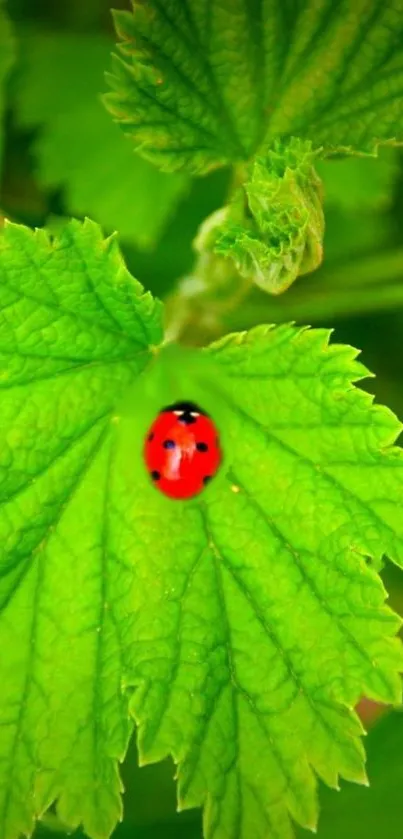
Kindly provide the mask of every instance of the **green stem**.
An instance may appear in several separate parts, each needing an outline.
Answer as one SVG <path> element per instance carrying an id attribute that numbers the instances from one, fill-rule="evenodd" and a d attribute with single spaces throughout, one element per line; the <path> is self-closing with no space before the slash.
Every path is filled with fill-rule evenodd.
<path id="1" fill-rule="evenodd" d="M 315 283 L 326 284 L 326 288 L 345 286 L 353 287 L 380 284 L 390 281 L 403 280 L 403 248 L 390 251 L 378 253 L 374 255 L 367 255 L 350 261 L 344 265 L 340 264 L 332 267 L 324 266 L 322 270 L 315 275 Z"/>
<path id="2" fill-rule="evenodd" d="M 180 281 L 177 288 L 165 301 L 165 341 L 178 341 L 190 346 L 202 346 L 223 335 L 223 324 L 226 313 L 237 309 L 248 294 L 251 286 L 250 282 L 238 274 L 230 261 L 206 252 L 199 255 L 192 273 Z"/>
<path id="3" fill-rule="evenodd" d="M 337 289 L 325 287 L 320 291 L 313 292 L 309 294 L 288 294 L 281 298 L 269 299 L 264 299 L 260 302 L 252 301 L 243 305 L 242 310 L 230 313 L 225 318 L 226 327 L 231 330 L 245 329 L 263 322 L 281 322 L 294 320 L 298 322 L 313 322 L 324 321 L 346 316 L 388 310 L 403 307 L 403 282 L 375 286 L 359 290 L 353 288 L 349 289 Z"/>

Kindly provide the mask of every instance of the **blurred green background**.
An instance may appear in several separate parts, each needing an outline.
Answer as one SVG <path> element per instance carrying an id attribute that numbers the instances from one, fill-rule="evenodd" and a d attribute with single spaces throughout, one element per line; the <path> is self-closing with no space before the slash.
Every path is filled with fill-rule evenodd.
<path id="1" fill-rule="evenodd" d="M 70 215 L 93 217 L 108 232 L 118 230 L 121 247 L 131 272 L 151 291 L 163 297 L 171 291 L 178 278 L 190 271 L 193 262 L 192 241 L 202 220 L 225 202 L 231 173 L 223 170 L 196 181 L 181 175 L 163 175 L 136 155 L 103 107 L 99 95 L 107 89 L 104 76 L 114 42 L 109 3 L 103 0 L 9 0 L 7 9 L 14 29 L 14 62 L 7 74 L 3 111 L 3 152 L 0 206 L 2 215 L 29 225 L 56 228 Z M 290 320 L 335 328 L 335 340 L 362 348 L 364 362 L 378 377 L 366 386 L 403 418 L 403 153 L 395 148 L 384 148 L 377 159 L 342 159 L 319 164 L 324 184 L 326 222 L 324 265 L 312 276 L 302 278 L 280 298 L 270 298 L 256 290 L 239 310 L 228 315 L 228 328 L 243 329 L 259 322 Z M 370 731 L 367 741 L 371 789 L 343 785 L 342 792 L 322 791 L 323 808 L 318 835 L 324 839 L 375 839 L 392 835 L 401 836 L 403 821 L 403 715 L 396 711 L 378 714 L 379 709 L 363 704 L 360 711 Z M 115 839 L 201 839 L 201 821 L 199 813 L 175 814 L 174 767 L 169 763 L 138 770 L 134 745 L 123 768 L 125 787 L 125 823 L 116 829 Z M 403 615 L 403 575 L 389 565 L 382 571 L 392 606 Z M 54 816 L 50 813 L 45 825 L 38 828 L 36 837 L 60 837 Z M 127 8 L 126 1 L 115 2 L 114 7 Z"/>

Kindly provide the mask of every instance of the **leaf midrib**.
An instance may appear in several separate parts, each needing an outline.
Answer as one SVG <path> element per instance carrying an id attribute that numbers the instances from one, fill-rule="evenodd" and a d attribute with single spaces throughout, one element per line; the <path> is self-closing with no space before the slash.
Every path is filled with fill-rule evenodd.
<path id="1" fill-rule="evenodd" d="M 239 486 L 244 495 L 247 499 L 250 506 L 252 506 L 267 526 L 269 531 L 280 543 L 292 559 L 294 565 L 298 570 L 302 579 L 321 608 L 336 625 L 340 633 L 351 645 L 370 668 L 376 670 L 376 666 L 373 660 L 366 650 L 357 640 L 347 627 L 343 624 L 339 617 L 331 608 L 327 603 L 317 588 L 314 581 L 307 571 L 300 559 L 299 551 L 293 549 L 279 527 L 267 514 L 259 502 L 253 496 L 250 491 L 240 480 L 232 466 L 231 471 L 234 479 L 228 478 L 230 485 L 234 483 Z M 318 558 L 317 554 L 307 549 L 304 551 L 315 559 Z M 384 680 L 384 684 L 388 689 L 388 684 Z M 381 676 L 383 680 L 383 674 L 378 672 Z"/>
<path id="2" fill-rule="evenodd" d="M 286 711 L 299 696 L 303 696 L 314 717 L 330 740 L 344 751 L 346 747 L 346 743 L 337 737 L 334 729 L 322 714 L 320 708 L 320 703 L 314 702 L 304 684 L 294 670 L 293 664 L 288 653 L 283 647 L 275 631 L 262 613 L 251 594 L 237 575 L 222 549 L 215 540 L 215 545 L 221 561 L 232 578 L 238 589 L 248 602 L 257 620 L 265 633 L 284 661 L 291 682 L 296 687 L 293 695 L 284 708 L 280 709 L 280 713 Z M 257 710 L 249 696 L 249 703 L 265 736 L 271 741 L 271 736 L 265 727 L 268 719 Z M 290 789 L 294 789 L 292 782 L 288 777 Z M 298 789 L 295 794 L 298 801 L 299 795 Z M 280 755 L 280 770 L 282 767 L 282 761 Z M 300 800 L 302 807 L 304 806 L 304 801 Z"/>
<path id="3" fill-rule="evenodd" d="M 136 355 L 119 358 L 113 358 L 110 360 L 96 359 L 92 361 L 77 359 L 77 364 L 75 359 L 52 355 L 39 355 L 10 351 L 5 354 L 15 357 L 38 359 L 46 361 L 50 360 L 73 363 L 70 367 L 62 369 L 42 375 L 31 375 L 26 380 L 22 380 L 7 382 L 7 380 L 2 381 L 0 376 L 0 391 L 12 390 L 29 386 L 40 382 L 58 379 L 66 375 L 76 374 L 85 371 L 105 367 L 109 367 L 117 365 L 127 366 L 132 364 L 138 360 L 140 353 L 136 353 Z M 0 347 L 0 356 L 4 352 Z M 143 372 L 143 368 L 138 372 Z M 146 350 L 143 354 L 147 354 Z"/>
<path id="4" fill-rule="evenodd" d="M 227 610 L 220 563 L 225 567 L 230 576 L 249 603 L 255 616 L 270 639 L 282 656 L 286 664 L 290 676 L 296 687 L 295 695 L 289 704 L 293 702 L 298 694 L 298 687 L 306 698 L 321 722 L 321 717 L 316 708 L 312 703 L 297 675 L 294 673 L 292 664 L 280 643 L 275 632 L 265 621 L 252 597 L 250 592 L 241 585 L 239 579 L 213 534 L 212 529 L 208 521 L 207 515 L 201 507 L 205 536 L 213 554 L 218 596 L 220 601 L 227 643 L 228 671 L 230 675 L 231 692 L 234 697 L 243 696 L 250 708 L 260 728 L 269 742 L 272 753 L 290 789 L 293 789 L 297 800 L 300 798 L 300 793 L 295 788 L 282 757 L 281 752 L 275 744 L 273 736 L 268 728 L 268 718 L 257 708 L 252 696 L 239 683 L 236 673 L 236 667 L 232 655 L 231 629 Z"/>
<path id="5" fill-rule="evenodd" d="M 228 391 L 224 391 L 225 398 L 233 410 L 249 423 L 259 428 L 268 439 L 275 442 L 281 449 L 291 455 L 293 458 L 306 465 L 313 471 L 315 479 L 317 478 L 317 471 L 315 468 L 315 463 L 306 455 L 300 453 L 271 431 L 251 414 L 240 406 L 229 394 Z M 375 522 L 377 526 L 388 531 L 395 539 L 396 535 L 393 529 L 389 523 L 385 521 L 371 508 L 369 504 L 329 473 L 325 467 L 321 467 L 321 475 L 327 482 L 338 490 L 343 495 L 352 498 L 366 513 Z M 221 389 L 219 394 L 223 395 Z"/>
<path id="6" fill-rule="evenodd" d="M 341 112 L 335 109 L 333 99 L 329 102 L 328 106 L 321 108 L 320 114 L 313 114 L 308 126 L 308 130 L 303 132 L 304 134 L 309 133 L 313 135 L 314 131 L 326 128 L 340 121 L 351 121 L 368 112 L 373 112 L 373 119 L 379 119 L 379 114 L 376 112 L 380 105 L 383 106 L 397 99 L 401 99 L 403 95 L 403 83 L 400 91 L 396 91 L 389 95 L 385 93 L 384 95 L 377 98 L 371 97 L 370 101 L 363 105 L 351 109 L 346 113 L 344 110 L 344 105 L 364 91 L 365 87 L 368 83 L 367 77 L 364 83 L 358 85 L 347 93 L 343 95 L 342 101 L 343 111 Z M 390 77 L 393 79 L 396 74 L 396 68 L 376 77 L 376 81 L 383 83 Z M 322 117 L 330 112 L 329 118 Z"/>
<path id="7" fill-rule="evenodd" d="M 192 16 L 186 2 L 186 10 L 188 19 L 191 23 L 195 39 L 195 43 L 191 44 L 182 31 L 181 38 L 184 42 L 187 48 L 192 52 L 196 45 L 198 52 L 198 56 L 202 65 L 209 84 L 211 94 L 215 99 L 215 104 L 213 109 L 211 99 L 209 99 L 209 106 L 219 126 L 224 116 L 228 132 L 228 137 L 234 145 L 234 150 L 238 156 L 242 159 L 247 157 L 247 153 L 242 144 L 221 94 L 213 73 L 212 68 L 201 45 L 198 31 L 194 23 Z M 173 30 L 176 31 L 176 28 L 158 0 L 153 0 L 154 5 L 158 8 L 160 15 L 166 19 Z M 206 107 L 206 100 L 204 94 L 197 90 L 198 96 L 203 106 Z M 215 133 L 212 137 L 217 142 L 217 137 Z"/>

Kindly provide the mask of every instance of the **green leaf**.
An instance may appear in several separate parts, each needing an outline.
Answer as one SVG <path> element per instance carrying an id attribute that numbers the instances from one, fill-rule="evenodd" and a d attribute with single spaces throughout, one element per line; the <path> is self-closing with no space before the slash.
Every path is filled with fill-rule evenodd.
<path id="1" fill-rule="evenodd" d="M 40 132 L 34 146 L 39 182 L 47 189 L 64 188 L 67 213 L 79 216 L 90 215 L 111 231 L 117 229 L 122 237 L 132 240 L 141 247 L 149 247 L 158 239 L 166 222 L 189 184 L 183 175 L 165 175 L 133 153 L 131 146 L 105 111 L 98 97 L 104 86 L 103 73 L 107 66 L 112 45 L 107 37 L 33 31 L 25 34 L 21 44 L 21 66 L 15 89 L 15 102 L 18 124 L 23 127 L 40 126 Z"/>
<path id="2" fill-rule="evenodd" d="M 400 711 L 388 714 L 369 730 L 366 746 L 368 758 L 368 773 L 370 780 L 370 787 L 352 784 L 342 784 L 341 790 L 328 790 L 322 786 L 320 793 L 321 812 L 318 835 L 323 839 L 379 839 L 383 837 L 400 836 L 402 815 L 402 800 L 401 793 L 403 778 L 403 769 L 401 757 L 403 745 L 403 716 Z M 116 835 L 121 839 L 200 839 L 201 833 L 198 815 L 189 814 L 190 822 L 172 814 L 169 822 L 154 821 L 153 826 L 138 828 L 125 821 Z M 53 835 L 48 832 L 40 832 L 41 839 L 60 839 L 59 834 Z M 149 796 L 159 807 L 160 789 L 156 800 L 155 790 L 148 789 Z M 306 839 L 306 832 L 299 828 L 296 835 L 302 839 Z"/>
<path id="3" fill-rule="evenodd" d="M 233 278 L 236 271 L 245 279 L 271 294 L 281 294 L 301 275 L 314 271 L 322 262 L 325 227 L 322 202 L 324 193 L 328 211 L 326 215 L 326 258 L 333 253 L 340 262 L 340 251 L 359 250 L 363 242 L 374 247 L 378 239 L 384 238 L 387 219 L 380 216 L 379 210 L 391 206 L 398 170 L 398 160 L 396 149 L 385 148 L 380 158 L 344 158 L 337 160 L 321 160 L 309 141 L 292 138 L 286 141 L 275 140 L 271 146 L 244 168 L 242 175 L 243 184 L 235 189 L 227 204 L 205 220 L 195 241 L 196 248 L 204 261 L 206 252 L 213 252 L 223 258 L 218 267 Z M 218 291 L 219 283 L 218 273 L 208 269 L 206 284 Z M 322 296 L 332 312 L 332 301 L 322 287 Z M 312 297 L 307 290 L 306 302 L 308 306 L 306 319 L 312 322 L 308 303 Z M 274 309 L 268 319 L 282 320 Z M 364 225 L 360 222 L 363 211 L 367 212 Z M 354 215 L 358 206 L 361 214 L 358 219 Z M 201 272 L 198 265 L 194 271 L 200 276 Z M 254 322 L 259 322 L 263 319 L 258 315 Z"/>
<path id="4" fill-rule="evenodd" d="M 14 42 L 10 22 L 4 11 L 4 2 L 1 0 L 0 5 L 0 118 L 2 121 L 5 107 L 5 84 L 14 59 Z M 0 161 L 2 161 L 3 151 L 3 129 L 0 132 Z"/>
<path id="5" fill-rule="evenodd" d="M 168 0 L 146 0 L 141 4 L 133 2 L 133 12 L 116 12 L 115 21 L 121 44 L 121 57 L 115 58 L 110 83 L 114 91 L 106 96 L 107 105 L 140 152 L 166 170 L 185 169 L 198 173 L 219 165 L 250 159 L 260 146 L 278 137 L 303 136 L 327 154 L 339 150 L 372 154 L 379 143 L 403 141 L 403 81 L 401 55 L 403 28 L 403 0 L 336 0 L 253 0 L 247 4 L 242 0 Z"/>
<path id="6" fill-rule="evenodd" d="M 197 240 L 199 249 L 212 248 L 217 254 L 231 259 L 242 276 L 253 281 L 265 291 L 275 294 L 282 292 L 290 286 L 298 276 L 312 271 L 319 266 L 322 260 L 322 245 L 324 230 L 321 182 L 314 169 L 315 156 L 310 142 L 292 138 L 287 144 L 276 141 L 264 156 L 256 157 L 250 166 L 243 185 L 236 190 L 229 204 L 206 221 Z"/>
<path id="7" fill-rule="evenodd" d="M 137 724 L 141 764 L 172 756 L 178 765 L 179 807 L 204 806 L 204 829 L 207 839 L 285 839 L 292 835 L 291 818 L 313 828 L 317 818 L 316 775 L 332 786 L 342 777 L 365 783 L 360 723 L 352 709 L 361 694 L 389 703 L 401 698 L 402 647 L 395 636 L 401 621 L 384 603 L 385 591 L 369 557 L 377 564 L 384 553 L 403 564 L 402 453 L 392 445 L 401 427 L 393 415 L 350 383 L 366 373 L 350 347 L 328 346 L 328 333 L 281 326 L 228 337 L 203 352 L 171 346 L 161 348 L 160 308 L 127 273 L 112 238 L 103 242 L 96 224 L 72 222 L 51 242 L 47 234 L 8 224 L 0 241 L 0 417 L 0 651 L 0 836 L 11 839 L 32 831 L 33 821 L 57 798 L 57 818 L 74 828 L 80 821 L 92 839 L 107 838 L 120 814 L 120 787 L 116 764 L 124 757 L 133 717 Z M 148 477 L 142 454 L 144 436 L 157 411 L 169 401 L 186 398 L 203 405 L 217 423 L 224 454 L 222 468 L 200 497 L 180 503 L 163 497 Z"/>

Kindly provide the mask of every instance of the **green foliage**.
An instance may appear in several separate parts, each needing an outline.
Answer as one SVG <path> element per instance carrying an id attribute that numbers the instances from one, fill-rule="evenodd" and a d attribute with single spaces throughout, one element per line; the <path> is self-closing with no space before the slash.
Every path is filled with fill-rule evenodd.
<path id="1" fill-rule="evenodd" d="M 379 143 L 402 142 L 402 112 L 403 80 L 401 68 L 401 45 L 403 33 L 403 0 L 353 0 L 309 0 L 299 0 L 297 14 L 293 16 L 293 33 L 290 38 L 288 29 L 283 32 L 283 46 L 286 40 L 286 59 L 280 84 L 281 93 L 277 100 L 268 131 L 270 137 L 291 133 L 310 137 L 316 146 L 323 146 L 326 153 L 338 151 L 373 153 Z"/>
<path id="2" fill-rule="evenodd" d="M 400 834 L 403 809 L 401 793 L 403 770 L 401 757 L 403 745 L 403 715 L 398 711 L 387 715 L 370 728 L 366 744 L 368 759 L 368 774 L 371 783 L 370 787 L 343 783 L 337 791 L 321 787 L 319 797 L 321 808 L 319 824 L 319 836 L 324 839 L 377 839 Z M 189 814 L 187 819 L 166 810 L 164 820 L 154 819 L 154 824 L 146 826 L 133 824 L 125 817 L 125 823 L 116 830 L 116 839 L 200 839 L 201 833 L 198 814 Z M 138 783 L 148 770 L 137 770 L 135 778 L 140 788 L 132 787 L 132 795 L 139 791 L 149 799 L 150 805 L 159 808 L 161 789 L 157 799 L 155 795 L 156 767 L 150 767 L 151 771 L 146 785 Z M 54 819 L 47 817 L 47 830 L 38 831 L 38 839 L 61 839 Z M 297 828 L 298 839 L 306 839 L 306 831 Z M 160 764 L 158 768 L 165 768 L 165 781 L 169 776 L 165 765 Z"/>
<path id="3" fill-rule="evenodd" d="M 353 708 L 361 696 L 396 705 L 401 701 L 402 646 L 396 635 L 402 622 L 389 606 L 378 572 L 386 556 L 403 565 L 403 453 L 394 444 L 402 428 L 394 415 L 353 384 L 367 374 L 351 346 L 329 345 L 329 330 L 263 325 L 208 344 L 210 334 L 223 335 L 233 315 L 240 326 L 295 317 L 320 321 L 338 314 L 401 305 L 401 164 L 396 150 L 377 147 L 402 142 L 402 76 L 403 0 L 146 0 L 115 16 L 121 43 L 106 101 L 128 140 L 98 102 L 109 52 L 107 0 L 40 2 L 41 28 L 22 32 L 18 68 L 8 105 L 4 206 L 24 212 L 24 200 L 6 202 L 31 182 L 42 188 L 43 213 L 88 213 L 136 247 L 152 248 L 188 185 L 190 176 L 231 164 L 191 192 L 154 253 L 128 248 L 135 271 L 166 292 L 176 264 L 188 270 L 187 244 L 204 214 L 210 214 L 195 239 L 197 260 L 163 307 L 126 270 L 114 237 L 104 239 L 96 223 L 53 218 L 55 234 L 7 224 L 0 241 L 0 838 L 30 836 L 38 819 L 51 830 L 76 828 L 91 839 L 108 839 L 122 814 L 120 768 L 135 726 L 140 765 L 162 761 L 150 809 L 162 836 L 200 836 L 200 823 L 190 815 L 168 822 L 174 759 L 180 809 L 202 807 L 205 839 L 292 839 L 295 824 L 314 829 L 323 801 L 322 837 L 386 834 L 385 808 L 396 809 L 402 727 L 400 715 L 382 723 L 369 751 L 374 794 L 366 789 L 362 726 Z M 164 404 L 191 398 L 213 415 L 225 454 L 219 473 L 199 497 L 183 502 L 168 500 L 152 484 L 143 460 L 143 442 L 151 421 Z M 127 826 L 117 828 L 116 837 L 155 837 L 140 783 L 129 801 Z M 275 300 L 251 285 L 276 293 L 321 263 L 324 225 L 322 185 L 325 189 L 327 259 L 324 268 Z M 0 95 L 10 62 L 10 38 L 0 19 Z M 318 791 L 317 778 L 333 788 L 343 779 L 360 783 L 340 793 Z M 190 350 L 169 343 L 172 336 L 205 349 Z M 30 12 L 28 0 L 19 0 L 12 8 Z M 225 207 L 223 194 L 226 175 L 232 182 Z M 18 169 L 19 154 L 26 162 L 27 179 Z M 134 775 L 129 755 L 123 778 Z M 386 379 L 378 387 L 395 399 Z M 38 178 L 32 179 L 31 152 Z"/>
<path id="4" fill-rule="evenodd" d="M 314 270 L 321 263 L 324 226 L 321 183 L 313 166 L 316 157 L 310 142 L 292 138 L 288 143 L 275 142 L 264 156 L 255 158 L 242 186 L 236 190 L 230 203 L 216 214 L 217 225 L 207 223 L 214 251 L 233 260 L 241 275 L 252 280 L 265 291 L 277 294 L 285 290 L 300 275 Z"/>
<path id="5" fill-rule="evenodd" d="M 352 708 L 362 693 L 385 702 L 400 702 L 403 655 L 395 635 L 401 620 L 384 605 L 385 591 L 367 556 L 378 562 L 384 553 L 400 565 L 403 561 L 402 452 L 392 446 L 401 426 L 387 409 L 373 406 L 369 396 L 351 385 L 366 373 L 352 348 L 328 344 L 328 333 L 285 326 L 229 336 L 202 352 L 161 346 L 160 307 L 126 271 L 113 239 L 103 240 L 95 224 L 71 222 L 52 243 L 46 233 L 8 224 L 0 241 L 1 367 L 0 533 L 1 537 L 0 700 L 0 834 L 5 839 L 31 832 L 34 819 L 57 798 L 58 817 L 73 828 L 81 821 L 89 837 L 107 838 L 121 812 L 116 762 L 124 757 L 131 726 L 128 711 L 137 723 L 140 762 L 154 762 L 171 754 L 178 765 L 179 807 L 203 806 L 207 839 L 262 839 L 292 836 L 291 818 L 312 828 L 317 820 L 316 774 L 331 786 L 342 778 L 365 782 L 360 724 Z M 196 501 L 175 502 L 162 497 L 149 479 L 142 460 L 143 439 L 151 419 L 163 403 L 186 397 L 202 403 L 218 422 L 225 458 L 219 475 Z"/>
<path id="6" fill-rule="evenodd" d="M 115 57 L 113 73 L 109 78 L 113 91 L 105 97 L 108 106 L 141 153 L 168 171 L 184 169 L 199 173 L 226 163 L 237 164 L 236 180 L 241 184 L 229 203 L 207 223 L 205 231 L 216 252 L 234 262 L 239 272 L 268 292 L 283 292 L 297 277 L 320 266 L 324 225 L 319 180 L 313 168 L 315 155 L 326 156 L 338 151 L 375 154 L 379 143 L 398 142 L 403 100 L 399 47 L 403 32 L 403 0 L 385 4 L 380 0 L 361 0 L 353 5 L 350 0 L 286 3 L 270 0 L 182 3 L 177 0 L 162 5 L 160 0 L 133 4 L 133 12 L 116 12 L 121 57 Z M 250 167 L 238 165 L 252 159 Z"/>
<path id="7" fill-rule="evenodd" d="M 140 152 L 166 170 L 185 169 L 200 173 L 212 167 L 250 159 L 260 147 L 277 137 L 304 136 L 327 154 L 340 150 L 372 154 L 379 143 L 402 140 L 403 82 L 401 67 L 401 42 L 403 34 L 403 0 L 336 0 L 253 0 L 247 4 L 242 0 L 190 0 L 186 4 L 179 0 L 133 3 L 133 12 L 116 12 L 116 25 L 121 44 L 121 57 L 114 60 L 107 105 Z"/>
<path id="8" fill-rule="evenodd" d="M 22 127 L 40 127 L 34 148 L 39 182 L 47 189 L 64 188 L 67 213 L 81 216 L 89 214 L 109 230 L 119 230 L 120 235 L 143 247 L 148 247 L 160 236 L 162 229 L 189 182 L 182 174 L 169 177 L 138 156 L 105 111 L 100 101 L 100 93 L 104 86 L 104 71 L 108 64 L 112 43 L 106 36 L 34 31 L 25 33 L 20 45 L 21 65 L 15 88 L 15 104 L 18 124 Z"/>

